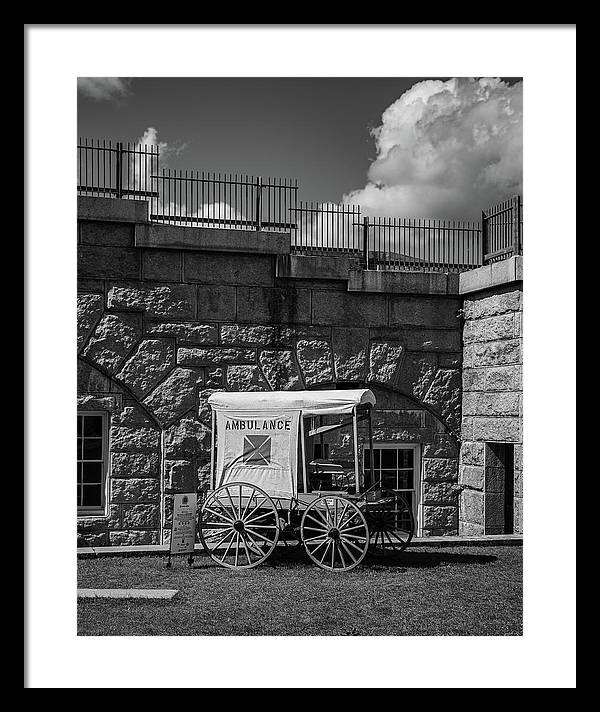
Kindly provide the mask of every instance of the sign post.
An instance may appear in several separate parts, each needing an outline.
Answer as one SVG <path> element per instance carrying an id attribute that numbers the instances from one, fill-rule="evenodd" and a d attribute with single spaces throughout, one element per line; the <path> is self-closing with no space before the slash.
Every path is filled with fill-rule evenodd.
<path id="1" fill-rule="evenodd" d="M 173 554 L 188 554 L 188 564 L 192 566 L 196 533 L 197 493 L 174 494 L 170 547 L 167 568 L 171 568 L 171 558 Z"/>

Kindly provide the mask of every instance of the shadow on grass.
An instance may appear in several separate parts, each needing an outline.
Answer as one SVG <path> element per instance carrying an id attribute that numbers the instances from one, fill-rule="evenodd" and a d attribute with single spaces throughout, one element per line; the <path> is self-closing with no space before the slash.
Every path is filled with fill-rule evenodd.
<path id="1" fill-rule="evenodd" d="M 362 564 L 373 568 L 380 567 L 398 567 L 407 569 L 414 568 L 431 568 L 448 565 L 489 564 L 497 561 L 497 557 L 490 555 L 434 552 L 420 552 L 408 551 L 401 554 L 377 558 L 373 557 L 366 557 Z"/>
<path id="2" fill-rule="evenodd" d="M 410 549 L 398 554 L 392 554 L 382 557 L 366 556 L 359 566 L 368 569 L 395 569 L 402 570 L 426 568 L 434 568 L 442 566 L 479 565 L 484 565 L 496 562 L 498 557 L 492 555 L 444 552 L 443 550 L 432 552 L 418 552 Z M 276 568 L 290 566 L 308 568 L 316 567 L 310 560 L 302 547 L 293 545 L 276 551 L 260 566 Z M 203 557 L 202 565 L 213 564 Z"/>

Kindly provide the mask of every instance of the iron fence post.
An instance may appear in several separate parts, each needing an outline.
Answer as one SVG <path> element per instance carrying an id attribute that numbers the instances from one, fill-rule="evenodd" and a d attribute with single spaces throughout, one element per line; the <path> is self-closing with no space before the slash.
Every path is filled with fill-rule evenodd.
<path id="1" fill-rule="evenodd" d="M 363 260 L 365 265 L 365 269 L 369 269 L 369 252 L 368 245 L 369 219 L 366 215 L 363 219 Z"/>
<path id="2" fill-rule="evenodd" d="M 520 196 L 514 196 L 511 200 L 511 222 L 512 242 L 513 256 L 521 254 L 521 237 L 520 233 L 521 229 L 520 208 Z"/>
<path id="3" fill-rule="evenodd" d="M 122 161 L 123 151 L 123 142 L 117 142 L 116 147 L 116 186 L 117 198 L 122 198 L 123 190 Z"/>
<path id="4" fill-rule="evenodd" d="M 258 177 L 256 180 L 256 206 L 255 208 L 256 212 L 255 214 L 256 230 L 260 232 L 262 225 L 262 219 L 261 221 L 262 213 L 262 177 Z"/>
<path id="5" fill-rule="evenodd" d="M 488 237 L 487 228 L 487 220 L 486 216 L 485 211 L 482 211 L 481 214 L 481 264 L 485 264 L 485 257 L 488 251 L 487 248 L 487 235 Z"/>

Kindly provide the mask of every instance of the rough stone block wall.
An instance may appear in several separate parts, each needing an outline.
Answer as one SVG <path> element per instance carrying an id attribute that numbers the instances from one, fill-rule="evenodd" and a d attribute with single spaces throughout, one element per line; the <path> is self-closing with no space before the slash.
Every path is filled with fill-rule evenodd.
<path id="1" fill-rule="evenodd" d="M 375 420 L 375 438 L 381 441 L 421 443 L 423 525 L 425 534 L 455 534 L 458 530 L 458 441 L 461 419 L 461 342 L 460 299 L 456 296 L 348 292 L 346 280 L 277 278 L 274 255 L 208 252 L 196 249 L 163 249 L 134 246 L 135 224 L 95 221 L 79 221 L 78 316 L 79 401 L 86 408 L 110 412 L 110 458 L 106 513 L 103 517 L 79 518 L 77 531 L 88 542 L 98 544 L 148 544 L 168 541 L 173 493 L 209 487 L 210 460 L 210 414 L 206 398 L 216 390 L 286 390 L 353 384 L 381 389 Z"/>
<path id="2" fill-rule="evenodd" d="M 459 479 L 462 488 L 460 504 L 459 532 L 463 535 L 479 535 L 498 526 L 492 519 L 498 518 L 493 500 L 497 490 L 489 480 L 493 463 L 486 462 L 486 443 L 514 443 L 514 532 L 522 532 L 523 490 L 522 441 L 522 333 L 523 311 L 521 282 L 466 297 L 463 308 L 464 320 L 464 348 L 462 386 L 462 440 L 460 456 Z"/>

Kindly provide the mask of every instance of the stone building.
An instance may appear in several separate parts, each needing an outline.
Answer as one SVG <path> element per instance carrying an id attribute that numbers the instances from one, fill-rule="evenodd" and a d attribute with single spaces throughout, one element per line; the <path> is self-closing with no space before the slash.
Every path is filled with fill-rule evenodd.
<path id="1" fill-rule="evenodd" d="M 289 234 L 187 227 L 151 223 L 146 201 L 78 197 L 78 541 L 91 545 L 156 544 L 168 542 L 173 492 L 207 488 L 210 465 L 210 415 L 206 398 L 216 390 L 269 390 L 368 387 L 375 393 L 374 448 L 380 470 L 412 499 L 420 536 L 522 532 L 521 354 L 522 294 L 521 257 L 516 257 L 459 275 L 436 272 L 384 272 L 363 269 L 359 257 L 302 256 L 291 253 Z M 343 460 L 350 455 L 348 439 L 340 435 L 317 445 L 333 459 Z"/>

